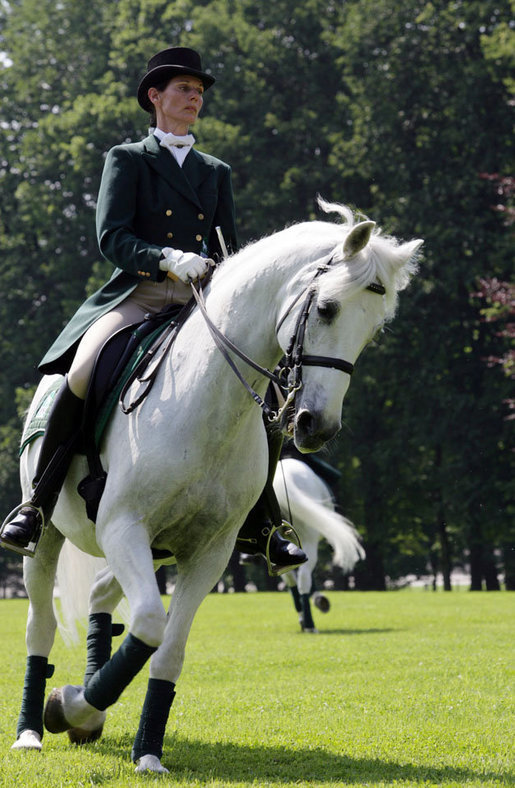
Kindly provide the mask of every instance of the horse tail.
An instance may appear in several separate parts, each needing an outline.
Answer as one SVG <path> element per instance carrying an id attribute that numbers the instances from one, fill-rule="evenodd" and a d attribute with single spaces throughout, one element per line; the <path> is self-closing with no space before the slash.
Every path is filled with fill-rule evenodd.
<path id="1" fill-rule="evenodd" d="M 95 583 L 97 592 L 110 586 L 113 580 L 113 574 L 106 561 L 103 557 L 96 557 L 82 551 L 66 538 L 60 554 L 56 576 L 60 600 L 60 609 L 56 610 L 58 626 L 65 643 L 69 645 L 78 641 L 78 625 L 86 629 L 88 625 L 89 613 L 89 602 L 92 587 Z M 130 623 L 130 611 L 127 599 L 116 596 L 116 600 L 112 596 L 103 598 L 106 606 L 103 612 L 116 613 L 128 627 Z"/>
<path id="2" fill-rule="evenodd" d="M 99 572 L 106 570 L 107 564 L 104 558 L 99 558 L 85 553 L 66 538 L 59 556 L 56 575 L 59 603 L 56 607 L 57 625 L 64 641 L 68 646 L 79 641 L 78 625 L 86 629 L 88 619 L 89 607 L 89 595 L 95 579 Z"/>
<path id="3" fill-rule="evenodd" d="M 291 518 L 294 527 L 303 523 L 320 533 L 329 543 L 333 549 L 333 564 L 342 568 L 343 572 L 351 572 L 358 560 L 365 558 L 365 551 L 361 543 L 359 534 L 352 522 L 335 510 L 333 499 L 328 486 L 304 462 L 291 458 L 280 461 L 274 481 L 274 487 L 283 513 L 287 519 Z"/>
<path id="4" fill-rule="evenodd" d="M 56 610 L 59 630 L 65 642 L 69 645 L 79 641 L 78 625 L 87 627 L 89 595 L 91 588 L 98 573 L 107 567 L 105 559 L 86 554 L 66 538 L 61 551 L 56 574 L 59 603 Z"/>
<path id="5" fill-rule="evenodd" d="M 296 508 L 302 519 L 320 533 L 329 543 L 333 549 L 333 564 L 340 567 L 345 572 L 351 572 L 357 562 L 365 557 L 365 551 L 361 543 L 359 534 L 351 521 L 342 515 L 320 502 L 310 499 L 300 490 Z"/>

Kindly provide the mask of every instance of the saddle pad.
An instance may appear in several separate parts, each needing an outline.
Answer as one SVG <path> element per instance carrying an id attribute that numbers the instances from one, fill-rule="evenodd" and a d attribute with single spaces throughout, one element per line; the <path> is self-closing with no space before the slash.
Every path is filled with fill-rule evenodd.
<path id="1" fill-rule="evenodd" d="M 98 446 L 111 414 L 117 403 L 122 389 L 129 377 L 137 366 L 147 350 L 160 335 L 164 331 L 169 327 L 172 320 L 168 320 L 145 337 L 136 348 L 127 363 L 113 388 L 109 392 L 94 417 L 94 437 L 95 445 Z M 57 392 L 62 384 L 62 378 L 58 378 L 44 395 L 39 405 L 30 420 L 26 423 L 23 431 L 19 453 L 20 457 L 29 444 L 44 434 L 49 413 Z"/>
<path id="2" fill-rule="evenodd" d="M 21 456 L 26 447 L 33 441 L 40 436 L 44 434 L 49 413 L 57 392 L 62 384 L 62 378 L 58 378 L 47 391 L 32 416 L 30 420 L 26 422 L 23 432 L 19 452 L 19 456 Z"/>

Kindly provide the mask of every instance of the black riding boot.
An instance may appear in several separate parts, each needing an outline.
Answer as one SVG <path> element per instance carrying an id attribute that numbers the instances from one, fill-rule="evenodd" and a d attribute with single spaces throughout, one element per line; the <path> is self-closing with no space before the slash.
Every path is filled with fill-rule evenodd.
<path id="1" fill-rule="evenodd" d="M 79 431 L 84 402 L 72 393 L 66 379 L 57 392 L 49 414 L 33 482 L 33 494 L 31 499 L 15 512 L 13 519 L 5 523 L 0 536 L 0 544 L 22 554 L 33 555 L 35 549 L 28 549 L 30 544 L 38 540 L 42 527 L 51 517 L 60 491 L 73 456 Z"/>
<path id="2" fill-rule="evenodd" d="M 274 527 L 279 528 L 285 525 L 282 519 L 280 508 L 273 486 L 273 481 L 281 450 L 283 438 L 281 433 L 267 429 L 267 433 L 269 453 L 269 464 L 267 480 L 263 492 L 241 528 L 236 541 L 236 549 L 244 553 L 252 555 L 260 554 L 269 559 L 269 571 L 275 575 L 296 568 L 307 560 L 306 553 L 295 544 L 284 538 L 276 531 L 269 536 Z"/>

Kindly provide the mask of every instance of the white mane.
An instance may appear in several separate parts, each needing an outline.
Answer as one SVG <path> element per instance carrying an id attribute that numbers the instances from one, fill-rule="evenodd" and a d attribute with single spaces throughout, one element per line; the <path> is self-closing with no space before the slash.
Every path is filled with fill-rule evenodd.
<path id="1" fill-rule="evenodd" d="M 381 234 L 381 230 L 376 227 L 366 248 L 353 257 L 351 266 L 343 255 L 343 244 L 351 229 L 366 217 L 356 215 L 346 206 L 335 203 L 329 203 L 318 197 L 318 204 L 325 213 L 337 213 L 341 218 L 342 222 L 310 221 L 294 224 L 269 236 L 248 244 L 239 252 L 227 260 L 218 270 L 228 274 L 233 265 L 239 267 L 255 261 L 268 261 L 275 266 L 286 266 L 297 258 L 302 250 L 302 256 L 318 263 L 325 258 L 332 259 L 331 269 L 318 279 L 318 287 L 325 295 L 346 298 L 373 282 L 380 282 L 386 288 L 386 318 L 391 318 L 395 311 L 398 292 L 406 287 L 417 266 L 415 253 L 421 242 L 417 241 L 401 244 L 395 238 Z M 307 265 L 298 275 L 300 283 L 308 283 L 314 273 L 314 266 Z"/>

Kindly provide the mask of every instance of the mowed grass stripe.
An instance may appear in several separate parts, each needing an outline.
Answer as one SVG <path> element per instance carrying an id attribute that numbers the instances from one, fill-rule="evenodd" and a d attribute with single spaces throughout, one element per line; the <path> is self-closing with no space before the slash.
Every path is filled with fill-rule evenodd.
<path id="1" fill-rule="evenodd" d="M 25 663 L 24 633 L 27 601 L 0 601 L 0 630 L 4 646 L 0 703 L 0 786 L 140 785 L 144 779 L 180 786 L 481 786 L 513 784 L 513 650 L 514 596 L 509 593 L 428 592 L 407 590 L 387 593 L 329 593 L 332 609 L 326 616 L 315 612 L 320 635 L 301 634 L 289 594 L 210 595 L 201 606 L 188 643 L 186 661 L 167 729 L 163 761 L 171 775 L 137 777 L 129 757 L 149 674 L 145 669 L 109 713 L 103 740 L 84 748 L 71 747 L 66 736 L 45 734 L 43 754 L 12 752 Z M 84 644 L 68 649 L 58 636 L 51 657 L 57 669 L 47 688 L 82 681 L 85 658 Z"/>

